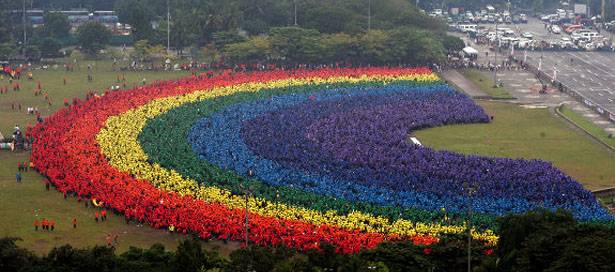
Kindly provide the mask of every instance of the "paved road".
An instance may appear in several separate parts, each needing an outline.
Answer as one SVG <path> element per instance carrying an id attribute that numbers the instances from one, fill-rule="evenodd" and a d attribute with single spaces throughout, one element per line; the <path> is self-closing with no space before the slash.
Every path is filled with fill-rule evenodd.
<path id="1" fill-rule="evenodd" d="M 490 97 L 485 93 L 475 84 L 457 71 L 455 70 L 446 70 L 442 72 L 442 76 L 448 81 L 452 83 L 467 94 L 469 96 L 473 98 L 485 98 Z"/>
<path id="2" fill-rule="evenodd" d="M 551 76 L 555 76 L 557 80 L 583 95 L 601 108 L 615 114 L 615 54 L 610 52 L 563 52 L 528 52 L 528 61 L 537 67 L 542 54 L 542 71 Z M 522 52 L 517 55 L 522 57 Z"/>

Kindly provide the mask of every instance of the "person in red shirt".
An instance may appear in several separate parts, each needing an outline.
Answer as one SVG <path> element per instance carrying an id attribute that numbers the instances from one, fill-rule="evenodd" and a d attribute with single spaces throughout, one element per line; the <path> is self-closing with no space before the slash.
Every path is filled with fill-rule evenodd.
<path id="1" fill-rule="evenodd" d="M 106 221 L 107 217 L 107 212 L 104 208 L 101 213 L 101 217 L 102 221 Z"/>
<path id="2" fill-rule="evenodd" d="M 98 224 L 99 218 L 99 213 L 97 210 L 95 213 L 95 220 Z"/>
<path id="3" fill-rule="evenodd" d="M 43 218 L 42 223 L 41 221 L 41 226 L 43 230 L 47 230 L 48 226 L 48 222 L 46 218 Z"/>
<path id="4" fill-rule="evenodd" d="M 77 227 L 77 219 L 75 218 L 73 218 L 72 221 L 73 228 L 76 229 Z"/>
<path id="5" fill-rule="evenodd" d="M 35 231 L 39 231 L 38 230 L 40 224 L 38 220 L 39 219 L 35 219 L 34 224 Z"/>

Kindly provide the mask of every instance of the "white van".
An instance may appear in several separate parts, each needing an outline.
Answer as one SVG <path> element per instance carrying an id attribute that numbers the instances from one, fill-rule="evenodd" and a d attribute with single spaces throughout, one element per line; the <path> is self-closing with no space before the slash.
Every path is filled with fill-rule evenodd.
<path id="1" fill-rule="evenodd" d="M 464 33 L 471 32 L 476 32 L 477 30 L 478 25 L 474 24 L 462 24 L 458 25 L 458 29 L 462 32 Z"/>
<path id="2" fill-rule="evenodd" d="M 579 29 L 581 30 L 574 31 L 571 35 L 572 40 L 576 42 L 577 41 L 581 40 L 585 40 L 589 41 L 599 36 L 599 33 L 590 30 L 584 29 Z"/>

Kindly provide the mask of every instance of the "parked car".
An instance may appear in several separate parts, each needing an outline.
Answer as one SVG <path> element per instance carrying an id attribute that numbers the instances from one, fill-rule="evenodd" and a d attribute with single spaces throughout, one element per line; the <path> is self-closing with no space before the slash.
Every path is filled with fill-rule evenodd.
<path id="1" fill-rule="evenodd" d="M 523 34 L 522 32 L 522 37 L 526 38 L 527 39 L 531 39 L 529 40 L 533 39 L 534 35 L 533 33 L 529 32 L 524 32 Z"/>
<path id="2" fill-rule="evenodd" d="M 559 42 L 559 47 L 563 48 L 572 49 L 577 47 L 575 45 L 569 37 L 562 37 Z"/>
<path id="3" fill-rule="evenodd" d="M 561 28 L 557 25 L 551 25 L 550 28 L 550 32 L 554 34 L 561 34 Z"/>
<path id="4" fill-rule="evenodd" d="M 584 27 L 581 25 L 569 25 L 569 26 L 565 28 L 565 32 L 569 34 L 570 34 L 579 29 L 581 29 Z"/>

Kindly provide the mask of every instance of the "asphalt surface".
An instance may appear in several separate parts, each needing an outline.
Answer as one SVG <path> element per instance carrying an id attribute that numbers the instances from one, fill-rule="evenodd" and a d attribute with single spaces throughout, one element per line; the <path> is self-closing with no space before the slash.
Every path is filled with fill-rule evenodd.
<path id="1" fill-rule="evenodd" d="M 552 52 L 538 52 L 528 52 L 528 56 L 527 61 L 537 67 L 542 55 L 542 71 L 552 78 L 554 77 L 559 81 L 571 89 L 576 91 L 601 108 L 615 114 L 615 53 L 609 52 L 568 52 L 564 51 Z M 518 52 L 517 57 L 523 57 L 523 53 Z"/>
<path id="2" fill-rule="evenodd" d="M 553 77 L 555 72 L 556 79 L 589 100 L 592 105 L 609 112 L 615 116 L 615 52 L 560 51 L 527 51 L 527 61 L 534 66 L 538 67 L 542 55 L 542 71 Z M 549 33 L 545 28 L 543 22 L 536 18 L 530 18 L 528 24 L 499 24 L 498 27 L 507 27 L 515 31 L 518 35 L 524 32 L 533 32 L 535 40 L 557 41 L 564 37 L 569 37 L 567 33 L 555 34 Z M 480 52 L 478 62 L 485 64 L 489 61 L 494 61 L 495 54 L 485 46 L 476 45 L 465 36 L 464 40 Z M 510 49 L 501 49 L 501 53 L 498 53 L 497 60 L 498 65 L 510 54 Z M 525 54 L 524 50 L 515 50 L 515 56 L 519 59 L 523 59 Z M 493 24 L 480 24 L 487 26 L 493 27 Z M 487 60 L 485 52 L 489 52 Z M 609 36 L 608 32 L 602 34 Z M 615 125 L 615 120 L 610 121 Z"/>

